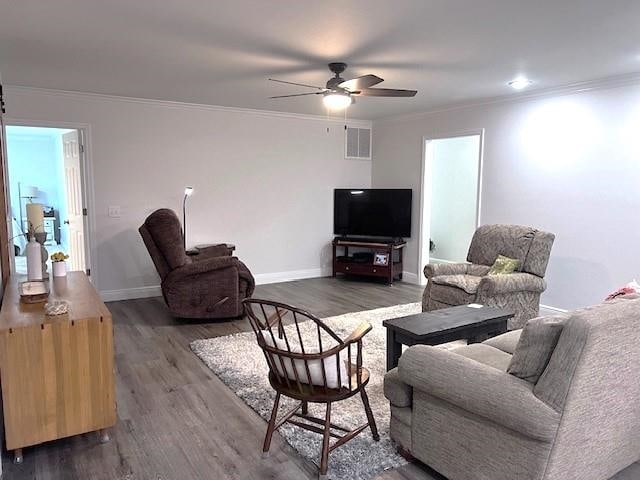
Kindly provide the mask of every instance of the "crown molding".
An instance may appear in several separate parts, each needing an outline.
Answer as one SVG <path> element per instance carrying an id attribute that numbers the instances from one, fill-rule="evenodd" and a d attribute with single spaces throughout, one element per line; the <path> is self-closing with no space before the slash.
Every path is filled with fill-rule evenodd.
<path id="1" fill-rule="evenodd" d="M 58 96 L 94 100 L 133 103 L 156 106 L 233 113 L 273 118 L 285 118 L 316 121 L 365 127 L 371 128 L 373 124 L 391 123 L 417 120 L 434 114 L 495 104 L 508 103 L 520 103 L 534 99 L 583 93 L 596 90 L 602 90 L 640 84 L 640 72 L 627 74 L 573 83 L 557 87 L 553 87 L 491 97 L 480 98 L 462 102 L 441 105 L 419 112 L 382 117 L 371 120 L 361 119 L 352 119 L 317 115 L 245 108 L 182 102 L 94 93 L 15 85 L 4 85 L 8 97 L 11 92 L 20 93 Z"/>
<path id="2" fill-rule="evenodd" d="M 5 85 L 5 92 L 9 98 L 11 93 L 22 94 L 33 94 L 101 101 L 130 103 L 171 108 L 192 109 L 204 111 L 210 111 L 232 113 L 273 118 L 284 118 L 345 124 L 370 128 L 372 124 L 371 120 L 345 118 L 306 114 L 245 108 L 182 102 L 154 99 L 141 98 L 84 92 L 63 90 L 15 85 Z"/>
<path id="3" fill-rule="evenodd" d="M 434 114 L 494 104 L 509 103 L 520 103 L 535 99 L 566 95 L 573 95 L 592 91 L 603 90 L 636 85 L 640 85 L 640 72 L 573 83 L 561 86 L 497 96 L 483 98 L 462 102 L 443 105 L 420 112 L 391 116 L 374 119 L 375 124 L 390 123 L 417 120 Z"/>

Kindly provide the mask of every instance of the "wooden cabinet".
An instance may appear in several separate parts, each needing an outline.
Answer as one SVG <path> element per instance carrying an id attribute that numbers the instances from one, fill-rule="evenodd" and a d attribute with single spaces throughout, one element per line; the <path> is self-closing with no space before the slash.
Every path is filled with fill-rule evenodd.
<path id="1" fill-rule="evenodd" d="M 370 240 L 372 241 L 353 239 L 345 239 L 338 237 L 332 241 L 333 251 L 333 278 L 337 273 L 385 278 L 388 284 L 391 286 L 395 278 L 402 279 L 403 266 L 402 257 L 402 250 L 406 246 L 406 242 L 402 241 L 393 241 L 387 242 Z M 357 261 L 354 257 L 349 255 L 349 248 L 351 247 L 371 252 L 371 259 L 364 262 Z M 378 253 L 386 256 L 386 264 L 377 264 L 375 258 Z M 338 257 L 338 248 L 343 248 L 345 254 Z"/>
<path id="2" fill-rule="evenodd" d="M 11 278 L 6 289 L 0 317 L 0 369 L 6 441 L 7 450 L 16 450 L 18 457 L 24 447 L 78 434 L 103 430 L 114 425 L 116 421 L 114 374 L 113 329 L 111 314 L 83 272 L 71 272 L 65 277 L 58 277 L 50 279 L 51 299 L 69 301 L 69 313 L 61 316 L 45 317 L 43 304 L 21 304 L 17 290 L 18 280 Z"/>

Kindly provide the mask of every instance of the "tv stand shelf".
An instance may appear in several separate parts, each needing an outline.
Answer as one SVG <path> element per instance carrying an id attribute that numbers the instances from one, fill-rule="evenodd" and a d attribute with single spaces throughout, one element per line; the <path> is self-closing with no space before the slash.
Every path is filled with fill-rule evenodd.
<path id="1" fill-rule="evenodd" d="M 406 242 L 402 240 L 393 240 L 387 241 L 383 240 L 336 237 L 332 242 L 333 250 L 333 277 L 336 277 L 337 273 L 385 278 L 390 286 L 393 284 L 394 279 L 402 279 L 403 266 L 402 255 L 403 249 L 406 245 Z M 358 261 L 353 257 L 349 257 L 349 247 L 368 250 L 372 252 L 372 259 L 366 262 Z M 388 260 L 386 264 L 382 264 L 374 261 L 376 254 L 386 255 Z M 338 253 L 338 248 L 344 249 L 344 254 L 339 256 Z"/>

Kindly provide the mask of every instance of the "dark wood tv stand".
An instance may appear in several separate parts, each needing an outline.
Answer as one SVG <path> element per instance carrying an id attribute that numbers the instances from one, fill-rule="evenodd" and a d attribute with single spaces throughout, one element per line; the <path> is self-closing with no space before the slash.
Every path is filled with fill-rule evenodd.
<path id="1" fill-rule="evenodd" d="M 388 285 L 392 285 L 395 278 L 402 280 L 403 264 L 403 249 L 406 245 L 405 241 L 401 239 L 393 240 L 384 240 L 364 239 L 337 237 L 332 241 L 333 251 L 333 271 L 332 276 L 336 277 L 337 273 L 385 278 Z M 366 262 L 356 261 L 349 254 L 350 247 L 371 251 L 374 259 Z M 374 264 L 375 254 L 386 254 L 388 257 L 388 265 Z M 338 248 L 344 248 L 344 255 L 338 256 Z"/>

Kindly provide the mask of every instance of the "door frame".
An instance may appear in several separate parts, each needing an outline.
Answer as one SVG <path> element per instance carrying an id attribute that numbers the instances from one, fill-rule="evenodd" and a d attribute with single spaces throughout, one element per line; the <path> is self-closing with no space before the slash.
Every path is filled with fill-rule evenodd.
<path id="1" fill-rule="evenodd" d="M 84 123 L 57 121 L 46 121 L 22 119 L 14 117 L 5 117 L 5 140 L 6 138 L 6 126 L 21 126 L 47 128 L 77 129 L 79 133 L 79 137 L 84 148 L 80 155 L 81 176 L 82 180 L 83 204 L 88 213 L 84 221 L 85 239 L 85 251 L 86 263 L 85 268 L 90 270 L 90 280 L 97 287 L 97 267 L 94 261 L 96 257 L 95 244 L 96 225 L 95 220 L 96 215 L 95 204 L 94 171 L 91 152 L 91 125 Z M 12 275 L 15 271 L 15 259 L 13 249 L 9 249 Z M 9 181 L 8 174 L 5 180 L 5 188 L 10 202 Z M 7 172 L 9 159 L 7 157 Z"/>
<path id="2" fill-rule="evenodd" d="M 430 223 L 430 212 L 425 207 L 425 202 L 427 198 L 427 193 L 425 190 L 425 176 L 427 165 L 427 156 L 429 152 L 428 146 L 431 141 L 440 140 L 471 136 L 479 136 L 478 179 L 476 205 L 476 220 L 475 224 L 476 228 L 480 225 L 481 217 L 482 182 L 483 170 L 484 144 L 484 128 L 447 132 L 436 135 L 426 135 L 422 137 L 422 151 L 420 181 L 421 188 L 420 197 L 419 215 L 418 274 L 418 285 L 425 285 L 427 281 L 423 274 L 424 267 L 429 258 L 429 248 L 425 246 L 425 238 L 428 234 L 427 219 Z"/>

